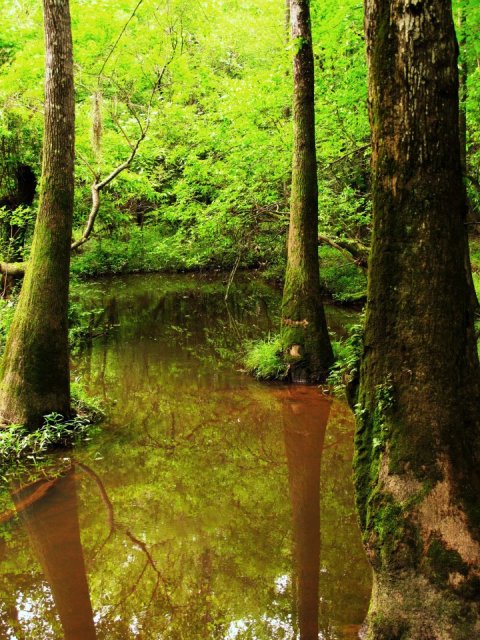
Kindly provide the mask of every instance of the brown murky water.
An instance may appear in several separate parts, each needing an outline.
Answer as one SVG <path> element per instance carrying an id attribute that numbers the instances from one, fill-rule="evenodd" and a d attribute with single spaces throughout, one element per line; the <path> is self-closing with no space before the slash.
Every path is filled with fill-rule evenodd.
<path id="1" fill-rule="evenodd" d="M 100 435 L 74 451 L 57 454 L 48 469 L 26 480 L 12 480 L 0 493 L 0 638 L 89 640 L 94 639 L 244 640 L 293 639 L 354 640 L 365 615 L 370 591 L 370 573 L 362 549 L 354 510 L 351 471 L 353 420 L 345 405 L 320 394 L 319 389 L 260 384 L 236 370 L 236 355 L 241 341 L 275 329 L 279 293 L 248 278 L 235 285 L 226 306 L 222 280 L 187 276 L 137 276 L 86 285 L 82 295 L 87 304 L 104 308 L 93 333 L 102 333 L 108 324 L 112 329 L 77 356 L 75 374 L 112 409 Z M 333 308 L 329 313 L 330 324 L 338 333 L 353 317 Z"/>

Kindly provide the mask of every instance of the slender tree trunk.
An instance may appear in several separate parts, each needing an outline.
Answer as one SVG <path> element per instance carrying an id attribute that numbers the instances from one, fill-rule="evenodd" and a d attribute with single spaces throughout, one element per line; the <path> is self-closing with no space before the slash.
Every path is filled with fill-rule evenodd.
<path id="1" fill-rule="evenodd" d="M 458 96 L 457 50 L 450 0 L 366 0 L 365 22 L 369 71 L 369 108 L 372 131 L 372 156 L 374 223 L 364 347 L 357 410 L 356 454 L 354 463 L 357 504 L 366 549 L 374 571 L 374 586 L 368 620 L 368 639 L 384 640 L 467 640 L 480 637 L 479 601 L 480 583 L 480 475 L 479 368 L 474 333 L 467 237 L 465 230 L 466 204 L 460 158 Z"/>
<path id="2" fill-rule="evenodd" d="M 291 0 L 285 0 L 285 28 L 287 44 L 291 43 L 290 42 L 291 24 L 291 13 L 290 8 Z"/>
<path id="3" fill-rule="evenodd" d="M 467 116 L 466 112 L 468 68 L 466 46 L 466 23 L 465 0 L 457 0 L 457 28 L 459 48 L 459 124 L 460 148 L 462 171 L 465 176 L 467 172 Z"/>
<path id="4" fill-rule="evenodd" d="M 314 89 L 314 67 L 309 6 L 309 0 L 290 0 L 291 27 L 293 42 L 296 52 L 294 60 L 294 97 L 293 101 L 294 139 L 288 257 L 282 305 L 282 338 L 287 356 L 291 362 L 292 380 L 315 382 L 325 379 L 333 358 L 321 297 L 317 240 L 318 230 L 318 191 L 315 140 Z"/>
<path id="5" fill-rule="evenodd" d="M 0 415 L 4 421 L 21 423 L 33 426 L 40 424 L 43 415 L 56 411 L 66 416 L 70 415 L 68 332 L 67 320 L 70 250 L 72 222 L 74 179 L 74 97 L 71 28 L 68 0 L 44 0 L 44 16 L 46 49 L 45 124 L 40 206 L 35 228 L 30 258 L 18 305 L 8 339 L 2 369 L 3 377 L 0 394 Z"/>

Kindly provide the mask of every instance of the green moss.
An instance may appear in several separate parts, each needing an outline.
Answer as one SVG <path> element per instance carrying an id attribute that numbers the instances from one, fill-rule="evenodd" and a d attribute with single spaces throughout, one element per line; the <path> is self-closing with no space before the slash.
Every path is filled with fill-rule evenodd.
<path id="1" fill-rule="evenodd" d="M 394 407 L 394 391 L 390 378 L 387 378 L 383 384 L 377 385 L 373 403 L 363 402 L 363 406 L 373 405 L 373 410 L 369 411 L 359 403 L 356 408 L 357 428 L 355 438 L 354 477 L 357 499 L 357 506 L 363 531 L 368 526 L 368 506 L 377 484 L 381 456 L 391 436 L 392 414 Z"/>
<path id="2" fill-rule="evenodd" d="M 448 582 L 449 574 L 454 573 L 458 573 L 464 576 L 468 574 L 468 567 L 463 561 L 460 555 L 457 551 L 448 548 L 440 538 L 434 538 L 429 545 L 425 559 L 425 569 L 426 573 L 433 582 L 440 585 L 444 585 Z"/>
<path id="3" fill-rule="evenodd" d="M 408 633 L 409 627 L 407 621 L 401 618 L 394 620 L 381 613 L 378 613 L 370 617 L 370 622 L 372 635 L 377 640 L 401 640 L 404 638 L 408 637 Z"/>

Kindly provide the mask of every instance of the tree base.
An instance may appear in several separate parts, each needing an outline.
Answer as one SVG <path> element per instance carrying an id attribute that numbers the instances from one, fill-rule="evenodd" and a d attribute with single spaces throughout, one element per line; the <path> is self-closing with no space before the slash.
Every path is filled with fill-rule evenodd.
<path id="1" fill-rule="evenodd" d="M 473 640 L 480 637 L 480 590 L 464 594 L 460 587 L 442 588 L 436 586 L 424 576 L 411 573 L 406 573 L 393 579 L 375 576 L 369 613 L 367 618 L 365 630 L 361 635 L 364 640 Z"/>

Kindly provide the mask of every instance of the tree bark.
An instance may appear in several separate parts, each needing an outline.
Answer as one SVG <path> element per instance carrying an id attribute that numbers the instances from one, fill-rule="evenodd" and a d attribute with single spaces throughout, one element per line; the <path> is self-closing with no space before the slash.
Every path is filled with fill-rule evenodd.
<path id="1" fill-rule="evenodd" d="M 475 341 L 466 226 L 466 198 L 462 177 L 459 129 L 457 47 L 449 0 L 366 0 L 365 23 L 369 72 L 369 112 L 372 131 L 372 156 L 374 224 L 363 357 L 360 372 L 354 464 L 357 505 L 366 549 L 374 571 L 374 586 L 368 620 L 368 638 L 378 640 L 455 640 L 480 637 L 479 601 L 480 575 L 480 474 L 479 367 Z"/>
<path id="2" fill-rule="evenodd" d="M 44 415 L 54 411 L 68 416 L 70 412 L 68 333 L 67 315 L 74 184 L 74 95 L 71 27 L 68 0 L 44 0 L 44 15 L 46 54 L 45 104 L 45 124 L 40 205 L 35 228 L 31 253 L 18 305 L 8 337 L 2 369 L 3 377 L 0 392 L 0 416 L 4 421 L 36 426 L 40 424 Z"/>
<path id="3" fill-rule="evenodd" d="M 314 89 L 314 67 L 309 6 L 309 0 L 291 0 L 290 9 L 293 45 L 296 49 L 293 72 L 294 80 L 293 116 L 294 126 L 294 140 L 288 257 L 282 305 L 282 338 L 286 354 L 291 363 L 293 381 L 316 382 L 324 380 L 333 361 L 333 355 L 330 343 L 321 296 L 317 239 L 318 229 L 318 192 L 315 140 Z"/>

